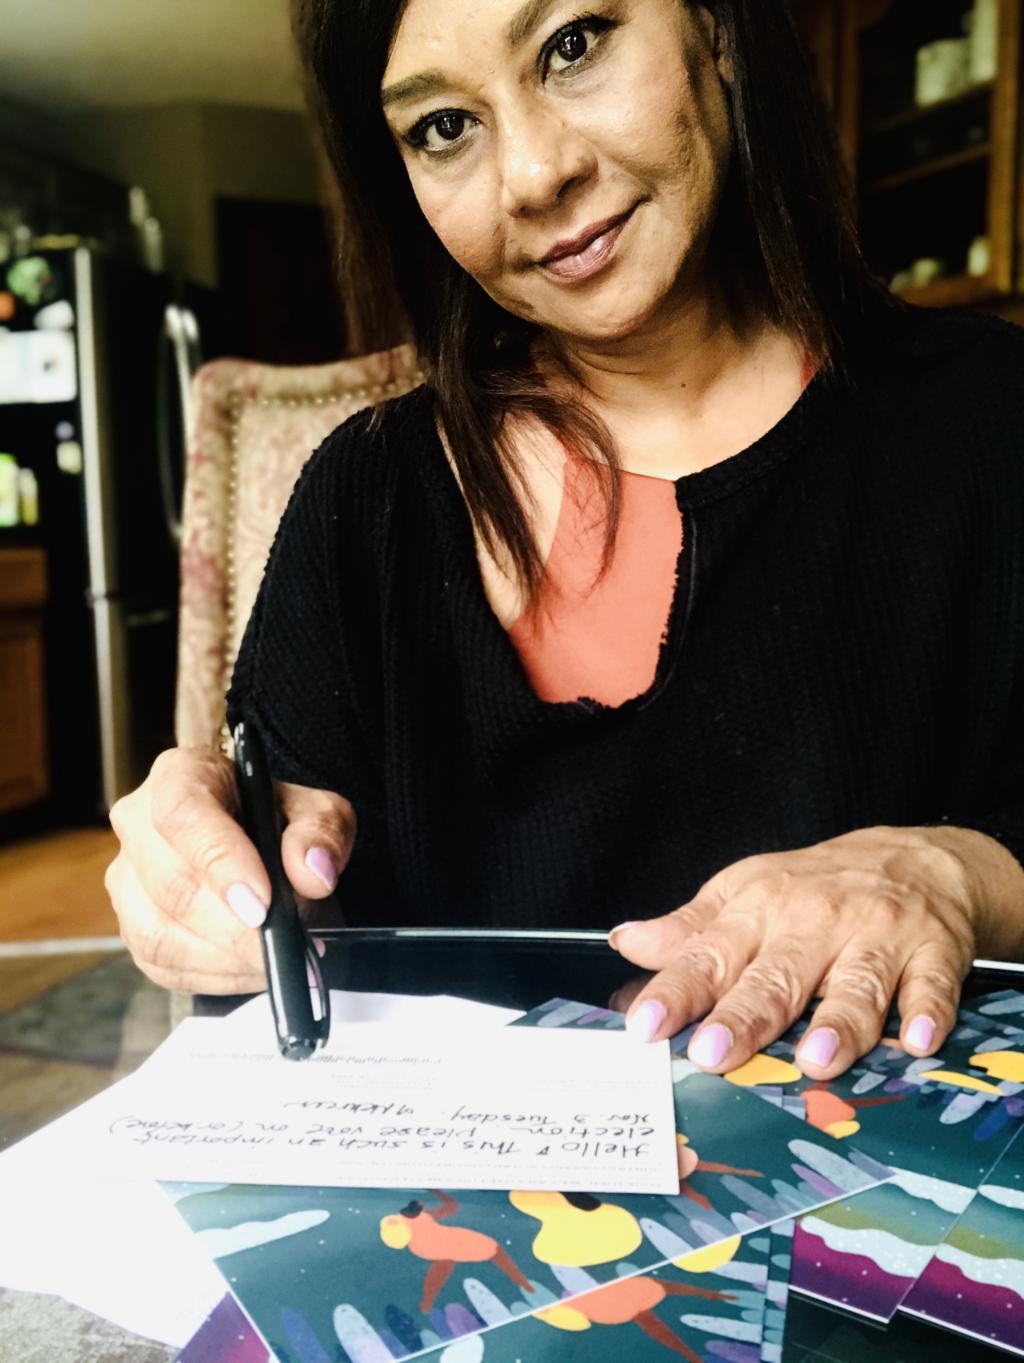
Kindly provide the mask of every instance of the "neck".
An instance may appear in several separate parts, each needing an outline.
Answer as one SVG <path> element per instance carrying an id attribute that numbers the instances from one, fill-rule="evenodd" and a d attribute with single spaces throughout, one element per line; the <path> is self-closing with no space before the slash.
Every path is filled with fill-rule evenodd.
<path id="1" fill-rule="evenodd" d="M 538 366 L 554 389 L 580 397 L 608 425 L 624 468 L 673 477 L 708 466 L 737 452 L 770 428 L 800 396 L 804 362 L 801 344 L 762 318 L 750 319 L 730 310 L 719 293 L 689 295 L 622 339 L 609 340 L 547 335 L 537 353 Z"/>
<path id="2" fill-rule="evenodd" d="M 673 410 L 685 419 L 687 412 L 701 412 L 711 390 L 762 357 L 780 333 L 760 315 L 749 315 L 727 301 L 722 290 L 712 287 L 667 298 L 658 313 L 623 338 L 580 338 L 562 333 L 549 333 L 538 343 L 538 364 L 550 377 L 560 372 L 597 407 L 610 414 L 650 413 L 652 409 Z"/>

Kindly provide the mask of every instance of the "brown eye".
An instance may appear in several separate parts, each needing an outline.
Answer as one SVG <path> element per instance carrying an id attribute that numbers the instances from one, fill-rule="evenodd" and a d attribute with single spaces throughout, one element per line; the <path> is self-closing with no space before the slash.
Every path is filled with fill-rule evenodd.
<path id="1" fill-rule="evenodd" d="M 452 112 L 443 114 L 434 121 L 434 127 L 441 138 L 448 141 L 453 141 L 458 139 L 464 131 L 465 119 L 461 114 Z"/>
<path id="2" fill-rule="evenodd" d="M 447 154 L 461 144 L 469 126 L 474 120 L 465 112 L 454 109 L 449 109 L 424 117 L 404 136 L 407 143 L 414 148 L 435 155 Z"/>
<path id="3" fill-rule="evenodd" d="M 580 29 L 574 29 L 562 35 L 556 45 L 555 50 L 562 59 L 569 63 L 576 62 L 586 54 L 587 46 L 583 33 Z"/>
<path id="4" fill-rule="evenodd" d="M 542 59 L 545 71 L 558 75 L 567 74 L 588 65 L 600 46 L 605 35 L 615 26 L 611 21 L 593 16 L 585 16 L 573 21 L 555 33 L 545 46 Z"/>

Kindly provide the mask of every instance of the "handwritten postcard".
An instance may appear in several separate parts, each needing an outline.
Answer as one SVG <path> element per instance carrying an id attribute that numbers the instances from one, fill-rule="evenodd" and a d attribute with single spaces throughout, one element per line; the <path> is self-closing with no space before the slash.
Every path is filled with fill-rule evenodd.
<path id="1" fill-rule="evenodd" d="M 524 1029 L 409 1031 L 368 1023 L 341 1028 L 328 1047 L 304 1063 L 224 1042 L 217 1020 L 189 1019 L 112 1099 L 83 1108 L 84 1136 L 103 1148 L 118 1175 L 177 1181 L 315 1185 L 350 1188 L 443 1186 L 450 1188 L 676 1193 L 680 1187 L 668 1045 L 641 1046 L 626 1036 L 578 1033 L 552 1037 Z"/>

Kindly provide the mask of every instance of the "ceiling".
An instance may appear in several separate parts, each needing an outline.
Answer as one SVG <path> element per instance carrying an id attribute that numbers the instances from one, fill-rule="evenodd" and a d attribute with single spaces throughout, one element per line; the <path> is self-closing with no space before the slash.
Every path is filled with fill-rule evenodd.
<path id="1" fill-rule="evenodd" d="M 303 102 L 288 25 L 287 0 L 2 0 L 3 36 L 0 46 L 0 91 L 4 96 L 58 111 L 193 102 L 231 103 L 289 110 L 301 110 Z"/>

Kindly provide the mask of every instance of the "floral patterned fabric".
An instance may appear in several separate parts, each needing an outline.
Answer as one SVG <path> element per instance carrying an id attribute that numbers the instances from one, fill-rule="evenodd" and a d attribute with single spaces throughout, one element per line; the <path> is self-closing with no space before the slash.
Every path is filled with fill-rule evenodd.
<path id="1" fill-rule="evenodd" d="M 224 697 L 242 633 L 255 598 L 276 528 L 302 466 L 324 437 L 356 411 L 407 391 L 423 380 L 411 348 L 404 346 L 362 358 L 305 368 L 280 367 L 227 359 L 206 364 L 193 379 L 194 429 L 187 454 L 184 498 L 176 725 L 178 743 L 191 746 L 215 746 L 224 742 Z"/>

